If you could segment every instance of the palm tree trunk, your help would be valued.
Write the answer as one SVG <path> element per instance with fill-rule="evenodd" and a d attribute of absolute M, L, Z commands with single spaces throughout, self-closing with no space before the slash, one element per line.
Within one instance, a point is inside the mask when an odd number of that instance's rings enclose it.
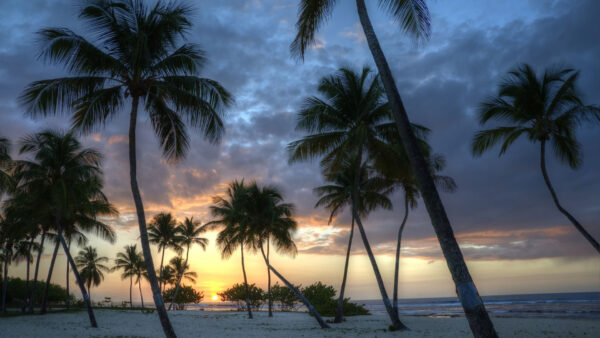
<path fill-rule="evenodd" d="M 355 220 L 354 219 L 354 215 L 352 215 L 351 232 L 350 232 L 348 245 L 344 269 L 343 278 L 338 299 L 336 314 L 334 319 L 334 323 L 342 323 L 344 319 L 343 314 L 343 310 L 344 296 L 346 284 L 351 248 L 353 237 Z"/>
<path fill-rule="evenodd" d="M 157 280 L 150 247 L 149 243 L 143 204 L 140 193 L 137 181 L 136 143 L 136 131 L 137 113 L 139 102 L 139 96 L 132 96 L 132 107 L 130 116 L 129 137 L 129 152 L 130 174 L 130 180 L 132 193 L 136 209 L 140 233 L 140 240 L 145 261 L 149 281 L 152 291 L 155 305 L 164 333 L 167 338 L 175 338 L 176 335 L 169 319 L 163 300 L 160 287 Z"/>
<path fill-rule="evenodd" d="M 547 172 L 545 160 L 545 148 L 546 140 L 541 140 L 541 159 L 540 163 L 543 176 L 545 182 L 552 196 L 554 202 L 556 206 L 562 214 L 566 216 L 575 227 L 587 240 L 594 248 L 600 254 L 600 245 L 567 210 L 563 208 L 559 201 L 556 193 L 551 183 Z"/>
<path fill-rule="evenodd" d="M 244 258 L 243 241 L 240 245 L 241 251 L 241 260 L 243 275 L 246 295 L 246 305 L 248 312 L 249 319 L 252 319 L 253 317 L 250 304 L 249 293 L 249 288 L 247 280 L 246 272 L 245 267 Z"/>
<path fill-rule="evenodd" d="M 29 303 L 29 299 L 31 294 L 30 291 L 30 265 L 31 253 L 35 237 L 33 235 L 29 243 L 28 249 L 28 253 L 26 265 L 26 298 L 21 310 L 22 313 L 25 313 L 27 307 Z"/>
<path fill-rule="evenodd" d="M 392 327 L 396 330 L 404 330 L 408 329 L 399 319 L 393 308 L 386 290 L 375 258 L 367 238 L 365 231 L 358 213 L 359 188 L 360 184 L 360 171 L 362 163 L 362 154 L 363 150 L 361 145 L 358 150 L 354 178 L 354 182 L 352 192 L 352 208 L 353 216 L 357 224 L 364 246 L 366 250 L 375 275 L 384 305 L 392 323 Z"/>
<path fill-rule="evenodd" d="M 130 309 L 133 309 L 132 300 L 132 287 L 133 283 L 132 280 L 132 276 L 130 276 L 130 288 L 129 292 L 130 296 Z"/>
<path fill-rule="evenodd" d="M 315 309 L 308 299 L 304 297 L 304 295 L 292 284 L 286 279 L 276 270 L 271 266 L 262 246 L 260 244 L 260 249 L 266 264 L 270 270 L 272 270 L 275 275 L 302 301 L 309 311 L 315 318 L 319 324 L 322 329 L 331 327 L 324 321 L 320 315 Z"/>
<path fill-rule="evenodd" d="M 272 308 L 272 304 L 271 283 L 271 274 L 270 270 L 267 265 L 268 279 L 268 316 L 271 317 L 273 316 Z M 267 262 L 269 261 L 270 249 L 270 236 L 267 236 Z"/>
<path fill-rule="evenodd" d="M 455 284 L 457 292 L 474 337 L 497 337 L 497 333 L 474 284 L 455 237 L 450 223 L 425 160 L 420 150 L 416 139 L 412 131 L 410 123 L 387 61 L 380 46 L 369 18 L 364 0 L 356 0 L 359 18 L 371 52 L 377 67 L 388 98 L 397 127 L 419 187 L 443 253 Z"/>
<path fill-rule="evenodd" d="M 47 313 L 47 301 L 50 284 L 54 266 L 58 251 L 60 243 L 57 241 L 54 249 L 50 264 L 46 282 L 45 287 L 43 292 L 42 301 L 40 312 L 42 315 Z"/>
<path fill-rule="evenodd" d="M 70 290 L 69 271 L 70 266 L 69 268 L 68 260 L 67 259 L 66 270 L 66 308 L 69 309 L 70 307 Z M 68 250 L 70 251 L 71 238 L 69 238 L 68 245 Z"/>
<path fill-rule="evenodd" d="M 159 288 L 161 291 L 162 294 L 163 284 L 163 266 L 164 260 L 165 248 L 163 247 L 161 258 L 160 268 L 159 273 Z"/>
<path fill-rule="evenodd" d="M 43 230 L 41 238 L 39 250 L 38 255 L 36 260 L 36 264 L 34 273 L 33 284 L 33 288 L 30 295 L 28 313 L 32 314 L 34 309 L 38 283 L 38 275 L 41 256 L 43 252 L 44 247 L 44 243 L 46 235 L 46 230 Z"/>
<path fill-rule="evenodd" d="M 10 250 L 5 250 L 6 254 L 7 254 L 4 261 L 3 272 L 2 296 L 2 304 L 1 308 L 2 314 L 6 314 L 7 311 L 6 306 L 7 289 L 8 279 L 8 261 L 9 263 L 11 257 Z M 7 246 L 8 248 L 8 243 Z"/>
<path fill-rule="evenodd" d="M 403 220 L 398 233 L 397 244 L 395 265 L 394 282 L 393 307 L 394 311 L 399 318 L 398 301 L 398 294 L 399 272 L 399 263 L 401 248 L 401 243 L 402 235 L 407 219 L 409 211 L 409 204 L 407 196 L 405 196 L 405 212 Z"/>
<path fill-rule="evenodd" d="M 93 310 L 91 304 L 90 298 L 87 292 L 86 292 L 84 283 L 78 271 L 69 249 L 65 240 L 62 234 L 62 228 L 59 214 L 58 216 L 57 214 L 56 219 L 58 238 L 61 244 L 69 262 L 71 266 L 72 270 L 82 294 L 82 297 L 86 305 L 88 314 L 90 321 L 91 326 L 94 328 L 98 327 Z"/>
<path fill-rule="evenodd" d="M 169 309 L 170 311 L 173 306 L 175 300 L 178 295 L 180 288 L 181 281 L 185 272 L 185 268 L 187 267 L 189 256 L 190 245 L 188 245 L 187 248 L 186 253 L 186 257 L 184 265 L 184 270 L 178 277 L 178 278 L 174 295 L 168 309 Z"/>
<path fill-rule="evenodd" d="M 141 287 L 141 277 L 140 280 L 138 282 L 139 289 L 141 302 L 142 308 L 144 308 L 144 304 L 142 292 Z"/>

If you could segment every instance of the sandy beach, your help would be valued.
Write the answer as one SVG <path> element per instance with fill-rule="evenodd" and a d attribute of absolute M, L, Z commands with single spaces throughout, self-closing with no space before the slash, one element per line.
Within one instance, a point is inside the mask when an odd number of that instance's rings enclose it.
<path fill-rule="evenodd" d="M 470 331 L 465 318 L 454 318 L 403 317 L 402 319 L 411 330 L 402 332 L 387 332 L 388 321 L 385 315 L 377 315 L 352 317 L 344 323 L 333 325 L 331 329 L 323 330 L 319 328 L 313 318 L 305 313 L 275 313 L 274 318 L 268 318 L 266 312 L 257 312 L 253 320 L 249 320 L 244 313 L 227 312 L 178 311 L 169 313 L 178 337 L 348 337 L 471 337 Z M 106 310 L 97 309 L 96 312 L 99 328 L 91 329 L 86 312 L 13 317 L 0 319 L 0 337 L 112 337 L 116 336 L 139 337 L 163 337 L 157 314 L 146 314 L 136 311 Z M 494 318 L 494 322 L 500 337 L 592 337 L 600 331 L 600 320 L 545 319 Z"/>

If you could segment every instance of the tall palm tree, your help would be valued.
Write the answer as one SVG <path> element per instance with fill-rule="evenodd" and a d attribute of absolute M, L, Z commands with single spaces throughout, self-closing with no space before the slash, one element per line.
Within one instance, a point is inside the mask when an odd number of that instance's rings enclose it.
<path fill-rule="evenodd" d="M 210 206 L 211 212 L 216 219 L 206 224 L 208 227 L 219 227 L 222 229 L 217 236 L 217 244 L 221 251 L 222 258 L 229 259 L 239 246 L 241 257 L 241 264 L 244 281 L 246 301 L 246 306 L 249 318 L 253 319 L 249 296 L 249 289 L 245 267 L 244 254 L 244 244 L 247 239 L 246 207 L 247 199 L 247 189 L 243 180 L 239 181 L 235 180 L 229 184 L 226 193 L 226 198 L 219 196 L 213 196 L 213 205 Z"/>
<path fill-rule="evenodd" d="M 193 217 L 190 218 L 186 217 L 184 221 L 178 225 L 178 230 L 181 237 L 180 245 L 186 247 L 186 257 L 183 266 L 188 266 L 189 252 L 192 245 L 195 244 L 199 245 L 205 251 L 208 243 L 208 239 L 204 237 L 199 236 L 207 230 L 207 226 L 201 226 L 200 222 L 193 219 Z M 174 302 L 178 295 L 180 289 L 181 279 L 183 278 L 183 274 L 178 274 L 177 278 L 176 289 L 172 300 L 169 306 L 169 311 L 173 306 Z"/>
<path fill-rule="evenodd" d="M 283 196 L 278 188 L 269 186 L 261 188 L 253 181 L 247 189 L 247 203 L 245 203 L 246 215 L 246 241 L 249 247 L 260 250 L 268 270 L 273 272 L 305 305 L 309 311 L 315 318 L 322 328 L 329 328 L 329 326 L 322 318 L 307 298 L 291 283 L 285 278 L 274 268 L 270 262 L 268 254 L 271 240 L 278 252 L 294 255 L 298 252 L 296 246 L 292 238 L 291 234 L 297 227 L 297 223 L 292 217 L 294 206 L 293 204 L 283 203 Z M 267 253 L 265 253 L 263 242 L 267 244 Z"/>
<path fill-rule="evenodd" d="M 575 136 L 576 128 L 585 122 L 600 121 L 600 107 L 583 104 L 576 85 L 580 73 L 572 69 L 546 69 L 543 75 L 538 76 L 530 65 L 524 64 L 511 71 L 506 79 L 499 87 L 498 95 L 482 103 L 478 112 L 480 125 L 492 120 L 509 124 L 477 132 L 472 143 L 473 155 L 478 156 L 502 141 L 499 155 L 504 154 L 513 143 L 523 135 L 531 142 L 540 144 L 540 165 L 543 177 L 557 208 L 587 240 L 599 254 L 600 244 L 560 203 L 556 193 L 550 181 L 546 166 L 546 144 L 550 146 L 556 156 L 560 161 L 569 165 L 573 169 L 577 169 L 582 163 L 581 147 Z"/>
<path fill-rule="evenodd" d="M 386 58 L 382 50 L 369 17 L 366 5 L 364 0 L 355 0 L 361 25 L 390 103 L 392 114 L 420 190 L 443 253 L 455 284 L 461 302 L 473 334 L 477 336 L 497 337 L 495 330 L 466 265 L 432 176 L 429 171 L 426 159 L 419 149 L 418 137 L 412 127 Z M 316 34 L 321 25 L 328 19 L 336 2 L 335 0 L 300 0 L 296 37 L 291 46 L 292 53 L 303 59 L 306 49 L 314 43 Z M 430 34 L 430 15 L 425 0 L 378 0 L 380 8 L 385 10 L 396 20 L 401 23 L 402 29 L 418 39 L 427 39 Z"/>
<path fill-rule="evenodd" d="M 326 178 L 329 183 L 325 185 L 314 188 L 313 190 L 320 198 L 315 205 L 315 208 L 324 207 L 331 212 L 330 213 L 328 224 L 347 206 L 351 205 L 355 171 L 355 167 L 352 161 L 346 161 L 344 165 L 339 171 L 324 173 Z M 369 177 L 369 172 L 372 171 L 365 163 L 361 166 L 360 175 L 359 199 L 358 212 L 363 219 L 372 211 L 379 207 L 386 209 L 392 209 L 392 204 L 386 195 L 390 191 L 389 182 L 381 177 Z M 354 216 L 352 215 L 351 227 L 346 254 L 343 277 L 338 298 L 337 308 L 334 323 L 339 323 L 343 322 L 343 305 L 349 262 L 355 223 Z"/>
<path fill-rule="evenodd" d="M 80 270 L 81 275 L 85 282 L 88 289 L 88 294 L 90 294 L 91 286 L 98 286 L 104 278 L 104 272 L 109 272 L 111 269 L 107 265 L 103 264 L 109 261 L 108 257 L 103 256 L 99 257 L 95 247 L 88 246 L 81 250 L 75 258 L 76 265 Z"/>
<path fill-rule="evenodd" d="M 129 278 L 130 282 L 129 292 L 130 304 L 130 308 L 133 308 L 132 297 L 133 277 L 137 276 L 136 275 L 136 266 L 139 255 L 137 251 L 137 244 L 131 245 L 126 245 L 122 252 L 118 252 L 116 258 L 114 262 L 113 270 L 122 270 L 121 279 L 125 279 Z"/>
<path fill-rule="evenodd" d="M 2 250 L 0 257 L 3 264 L 3 274 L 1 305 L 1 313 L 6 315 L 6 302 L 8 278 L 8 268 L 10 264 L 14 262 L 20 246 L 25 237 L 26 233 L 23 229 L 23 227 L 19 220 L 14 218 L 9 215 L 0 215 L 0 247 Z"/>
<path fill-rule="evenodd" d="M 34 161 L 26 160 L 16 161 L 14 170 L 15 181 L 19 183 L 17 188 L 27 194 L 35 207 L 33 214 L 46 224 L 52 224 L 73 271 L 86 304 L 92 327 L 97 327 L 95 317 L 83 282 L 68 248 L 64 235 L 63 228 L 69 232 L 74 223 L 82 229 L 90 230 L 95 229 L 97 233 L 110 239 L 114 240 L 114 233 L 110 227 L 97 220 L 98 215 L 116 215 L 117 211 L 108 201 L 102 191 L 103 186 L 101 164 L 102 155 L 92 148 L 83 148 L 77 139 L 70 133 L 63 134 L 51 131 L 45 131 L 40 133 L 25 137 L 22 141 L 20 154 L 32 154 Z"/>
<path fill-rule="evenodd" d="M 131 103 L 129 134 L 129 154 L 131 189 L 137 213 L 141 243 L 154 300 L 166 337 L 176 337 L 167 315 L 154 268 L 147 232 L 143 205 L 137 181 L 136 140 L 136 127 L 139 106 L 142 102 L 161 145 L 165 157 L 169 160 L 177 160 L 184 156 L 189 146 L 189 139 L 184 122 L 199 129 L 210 142 L 218 142 L 224 130 L 221 118 L 223 109 L 232 103 L 231 95 L 215 80 L 197 77 L 205 62 L 205 53 L 195 44 L 178 44 L 191 28 L 190 7 L 175 1 L 157 1 L 153 7 L 147 7 L 142 0 L 90 0 L 81 9 L 79 17 L 85 21 L 91 32 L 89 40 L 67 28 L 47 28 L 40 31 L 39 36 L 42 41 L 42 57 L 51 62 L 64 65 L 72 76 L 34 82 L 27 87 L 21 97 L 21 101 L 26 107 L 28 114 L 35 116 L 53 114 L 64 110 L 73 112 L 73 127 L 86 132 L 104 124 L 120 112 L 130 97 Z"/>
<path fill-rule="evenodd" d="M 162 276 L 165 251 L 168 247 L 180 253 L 182 249 L 180 243 L 182 239 L 177 228 L 177 220 L 169 213 L 165 213 L 161 212 L 153 217 L 149 225 L 148 230 L 149 239 L 150 243 L 157 244 L 159 252 L 162 252 L 159 274 L 159 286 L 162 290 L 164 287 L 163 276 Z"/>
<path fill-rule="evenodd" d="M 319 157 L 323 156 L 321 166 L 329 171 L 335 172 L 341 168 L 348 157 L 353 159 L 355 173 L 352 196 L 352 211 L 373 269 L 382 298 L 393 327 L 397 329 L 406 328 L 395 314 L 386 290 L 375 258 L 358 214 L 360 168 L 364 159 L 374 154 L 382 152 L 387 146 L 386 140 L 382 136 L 390 133 L 395 127 L 391 120 L 390 107 L 385 98 L 385 93 L 377 75 L 373 75 L 368 67 L 364 67 L 359 74 L 344 67 L 333 75 L 322 78 L 318 88 L 323 97 L 310 97 L 306 99 L 298 118 L 296 129 L 304 131 L 310 134 L 289 144 L 290 158 L 291 162 Z M 414 131 L 422 133 L 425 128 L 413 124 Z"/>

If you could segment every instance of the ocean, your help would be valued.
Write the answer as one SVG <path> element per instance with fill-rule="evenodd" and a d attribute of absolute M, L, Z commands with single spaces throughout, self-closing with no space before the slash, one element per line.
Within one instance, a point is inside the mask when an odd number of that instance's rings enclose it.
<path fill-rule="evenodd" d="M 517 295 L 484 296 L 483 299 L 487 310 L 492 316 L 499 317 L 542 318 L 559 318 L 600 319 L 600 292 L 586 292 L 582 293 L 521 294 Z M 399 308 L 402 316 L 456 317 L 464 315 L 461 305 L 456 297 L 399 299 Z M 190 310 L 219 311 L 235 311 L 235 305 L 226 303 L 199 303 L 201 304 L 185 306 Z M 373 314 L 382 314 L 386 312 L 381 300 L 350 300 L 355 303 L 362 304 Z M 305 310 L 298 307 L 299 311 Z M 261 310 L 266 308 L 262 305 Z"/>

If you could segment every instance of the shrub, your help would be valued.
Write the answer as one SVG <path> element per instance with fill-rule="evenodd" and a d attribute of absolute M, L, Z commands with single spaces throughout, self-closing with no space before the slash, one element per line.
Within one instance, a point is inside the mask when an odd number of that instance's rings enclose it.
<path fill-rule="evenodd" d="M 21 306 L 28 297 L 27 292 L 26 281 L 19 278 L 8 277 L 7 288 L 7 306 Z M 54 303 L 54 304 L 58 303 L 63 304 L 66 300 L 67 296 L 66 289 L 59 285 L 50 283 L 48 294 L 48 301 L 50 304 Z M 46 282 L 39 281 L 37 282 L 36 297 L 36 301 L 41 301 Z M 30 280 L 29 283 L 30 290 L 33 290 L 34 282 Z M 73 295 L 69 295 L 70 302 L 72 303 L 75 299 Z M 0 278 L 0 291 L 1 289 L 3 280 Z"/>
<path fill-rule="evenodd" d="M 219 297 L 222 301 L 227 301 L 236 303 L 237 309 L 238 311 L 242 311 L 246 310 L 246 290 L 244 284 L 237 284 L 237 283 L 228 289 L 220 293 L 217 293 Z M 254 284 L 249 284 L 249 294 L 250 306 L 257 310 L 258 310 L 265 300 L 266 296 L 264 290 L 258 287 Z"/>
<path fill-rule="evenodd" d="M 277 282 L 271 289 L 273 303 L 278 304 L 282 312 L 283 311 L 293 311 L 297 309 L 296 305 L 299 300 L 297 296 L 293 292 L 293 291 L 286 286 L 280 286 Z M 299 289 L 301 286 L 295 286 Z"/>
<path fill-rule="evenodd" d="M 185 310 L 185 304 L 191 304 L 189 303 L 197 304 L 201 302 L 204 297 L 203 292 L 199 292 L 190 286 L 181 285 L 178 293 L 174 303 L 176 304 L 177 309 L 181 310 Z M 170 303 L 174 296 L 175 291 L 175 287 L 165 290 L 163 297 L 166 303 Z"/>
<path fill-rule="evenodd" d="M 303 294 L 311 303 L 317 312 L 323 316 L 335 316 L 337 308 L 336 290 L 330 285 L 326 285 L 319 281 L 302 289 Z M 370 314 L 366 308 L 362 305 L 350 303 L 350 298 L 345 298 L 343 302 L 343 307 L 342 307 L 344 316 L 365 315 Z"/>

